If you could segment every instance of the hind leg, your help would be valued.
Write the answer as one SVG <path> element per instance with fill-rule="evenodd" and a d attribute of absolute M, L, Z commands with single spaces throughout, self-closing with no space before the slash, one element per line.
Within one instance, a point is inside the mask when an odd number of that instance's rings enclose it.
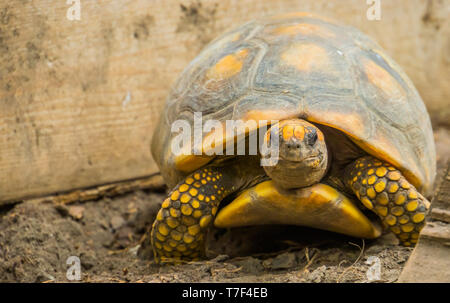
<path fill-rule="evenodd" d="M 345 171 L 344 178 L 347 185 L 355 194 L 365 207 L 371 210 L 379 216 L 382 221 L 397 237 L 402 245 L 409 246 L 414 245 L 417 241 L 420 232 L 425 224 L 425 220 L 430 208 L 430 202 L 420 194 L 414 186 L 406 180 L 400 171 L 388 163 L 379 160 L 371 156 L 367 156 L 359 159 L 348 165 Z"/>

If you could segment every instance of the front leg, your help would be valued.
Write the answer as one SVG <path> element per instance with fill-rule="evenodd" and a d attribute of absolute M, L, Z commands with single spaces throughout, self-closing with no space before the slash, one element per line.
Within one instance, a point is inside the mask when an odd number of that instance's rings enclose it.
<path fill-rule="evenodd" d="M 408 246 L 414 245 L 417 241 L 419 234 L 425 223 L 425 218 L 428 213 L 430 206 L 430 202 L 420 194 L 414 186 L 408 182 L 398 169 L 387 163 L 370 156 L 365 156 L 348 165 L 345 171 L 344 176 L 345 182 L 355 194 L 365 207 L 371 210 L 379 216 L 384 224 L 397 236 L 401 244 Z"/>
<path fill-rule="evenodd" d="M 215 167 L 207 167 L 196 171 L 190 175 L 181 182 L 170 192 L 168 197 L 163 203 L 152 226 L 151 239 L 155 261 L 158 263 L 176 263 L 182 260 L 195 260 L 204 256 L 204 234 L 212 222 L 217 210 L 220 201 L 235 189 L 232 183 L 232 176 L 227 175 L 225 171 Z"/>

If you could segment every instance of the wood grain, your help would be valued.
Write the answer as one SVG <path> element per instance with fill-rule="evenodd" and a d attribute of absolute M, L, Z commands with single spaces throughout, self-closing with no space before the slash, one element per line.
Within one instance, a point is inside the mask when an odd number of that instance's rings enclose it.
<path fill-rule="evenodd" d="M 366 17 L 367 3 L 359 0 L 330 1 L 326 0 L 289 0 L 267 1 L 255 0 L 209 1 L 151 0 L 119 1 L 109 0 L 95 1 L 81 0 L 81 21 L 69 21 L 66 17 L 68 6 L 65 1 L 48 0 L 32 1 L 0 1 L 0 201 L 17 200 L 146 176 L 156 172 L 157 168 L 151 158 L 149 148 L 152 132 L 171 84 L 186 65 L 210 40 L 228 28 L 260 16 L 293 11 L 309 11 L 332 17 L 359 28 L 376 39 L 404 69 L 417 86 L 436 121 L 449 121 L 449 49 L 448 1 L 382 1 L 381 21 L 368 21 Z"/>

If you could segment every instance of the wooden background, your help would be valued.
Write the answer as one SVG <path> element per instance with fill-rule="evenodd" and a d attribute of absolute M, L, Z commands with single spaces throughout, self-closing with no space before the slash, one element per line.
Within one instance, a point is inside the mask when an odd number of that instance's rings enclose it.
<path fill-rule="evenodd" d="M 381 0 L 381 21 L 369 21 L 366 17 L 367 4 L 365 0 L 229 0 L 192 1 L 176 0 L 81 0 L 81 21 L 70 21 L 65 17 L 69 6 L 63 0 L 0 0 L 0 201 L 11 201 L 146 176 L 158 171 L 152 159 L 149 148 L 152 132 L 170 86 L 189 61 L 213 38 L 230 27 L 260 16 L 293 11 L 309 11 L 328 16 L 357 27 L 377 40 L 404 69 L 416 85 L 426 103 L 435 124 L 449 123 L 449 74 L 450 56 L 449 1 L 417 0 L 413 1 Z"/>

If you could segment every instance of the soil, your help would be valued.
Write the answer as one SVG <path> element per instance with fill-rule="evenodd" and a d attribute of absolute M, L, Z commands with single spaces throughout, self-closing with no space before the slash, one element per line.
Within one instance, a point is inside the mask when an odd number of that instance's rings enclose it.
<path fill-rule="evenodd" d="M 0 209 L 0 282 L 68 282 L 67 273 L 70 266 L 66 263 L 70 256 L 78 257 L 81 264 L 81 282 L 395 282 L 413 249 L 399 246 L 394 236 L 386 234 L 376 240 L 366 241 L 322 231 L 292 226 L 268 226 L 250 227 L 227 230 L 211 229 L 207 238 L 207 253 L 209 260 L 174 266 L 158 266 L 152 261 L 150 248 L 145 233 L 153 221 L 160 204 L 165 197 L 164 192 L 148 192 L 140 190 L 121 196 L 65 205 L 28 201 Z M 439 175 L 449 159 L 450 131 L 446 129 L 438 129 L 435 134 Z M 376 280 L 370 275 L 379 263 L 380 275 Z"/>

